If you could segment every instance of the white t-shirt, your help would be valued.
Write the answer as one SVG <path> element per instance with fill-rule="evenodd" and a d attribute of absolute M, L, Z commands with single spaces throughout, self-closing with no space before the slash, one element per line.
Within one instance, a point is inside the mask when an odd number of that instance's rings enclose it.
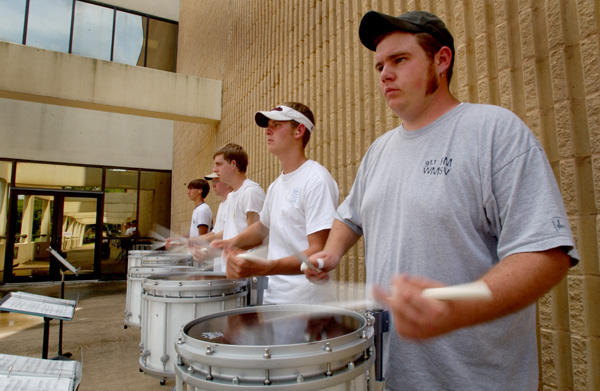
<path fill-rule="evenodd" d="M 229 199 L 228 197 L 227 199 L 223 200 L 219 205 L 212 232 L 217 233 L 221 232 L 224 228 L 226 212 Z M 224 267 L 222 257 L 214 257 L 214 267 L 218 270 L 223 270 L 226 268 Z"/>
<path fill-rule="evenodd" d="M 229 239 L 237 235 L 247 227 L 247 213 L 252 212 L 260 213 L 265 198 L 265 194 L 262 188 L 254 181 L 246 179 L 242 185 L 237 191 L 233 191 L 229 193 L 225 210 L 225 218 L 223 230 L 223 240 Z M 226 268 L 225 262 L 221 262 L 223 272 Z"/>
<path fill-rule="evenodd" d="M 278 259 L 298 253 L 308 248 L 308 235 L 326 229 L 330 229 L 333 223 L 339 199 L 339 192 L 336 182 L 327 170 L 317 162 L 309 160 L 296 170 L 288 174 L 282 174 L 270 185 L 260 217 L 262 224 L 269 228 L 269 236 L 268 259 Z M 265 291 L 263 303 L 268 304 L 278 304 L 301 303 L 306 304 L 329 303 L 336 300 L 333 282 L 331 280 L 324 285 L 316 285 L 307 280 L 304 275 L 269 275 L 268 289 Z"/>
<path fill-rule="evenodd" d="M 198 228 L 202 225 L 206 225 L 209 232 L 212 226 L 212 211 L 206 203 L 202 203 L 194 209 L 192 216 L 190 228 L 190 232 L 189 236 L 190 238 L 199 236 Z"/>
<path fill-rule="evenodd" d="M 219 204 L 217 213 L 212 231 L 212 232 L 217 233 L 223 231 L 225 222 L 225 217 L 227 205 L 229 199 L 225 199 Z"/>

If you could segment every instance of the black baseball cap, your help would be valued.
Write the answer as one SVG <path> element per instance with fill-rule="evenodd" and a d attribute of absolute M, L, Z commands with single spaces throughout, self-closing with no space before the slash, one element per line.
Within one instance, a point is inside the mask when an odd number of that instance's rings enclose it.
<path fill-rule="evenodd" d="M 411 33 L 425 32 L 430 34 L 441 44 L 450 48 L 454 58 L 454 41 L 453 37 L 446 27 L 443 21 L 435 15 L 425 11 L 411 11 L 396 17 L 374 11 L 369 11 L 362 18 L 359 29 L 359 36 L 362 43 L 365 47 L 372 51 L 376 50 L 376 40 L 383 35 L 396 31 L 403 31 Z"/>

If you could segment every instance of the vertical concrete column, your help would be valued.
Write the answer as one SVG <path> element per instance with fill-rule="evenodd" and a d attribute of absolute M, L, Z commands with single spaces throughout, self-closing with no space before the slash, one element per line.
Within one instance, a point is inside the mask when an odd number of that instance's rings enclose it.
<path fill-rule="evenodd" d="M 22 209 L 21 235 L 27 235 L 26 239 L 21 239 L 21 243 L 32 243 L 32 234 L 33 218 L 34 204 L 35 196 L 29 196 L 25 195 L 24 198 Z"/>
<path fill-rule="evenodd" d="M 68 231 L 69 221 L 69 217 L 65 216 L 63 222 L 61 234 L 62 234 L 62 249 L 63 251 L 68 249 L 69 238 L 66 236 Z"/>
<path fill-rule="evenodd" d="M 6 236 L 7 222 L 8 198 L 7 184 L 3 179 L 0 183 L 0 236 Z M 0 239 L 1 243 L 3 239 Z"/>
<path fill-rule="evenodd" d="M 83 244 L 83 240 L 85 232 L 85 229 L 86 225 L 81 223 L 82 222 L 77 222 L 77 240 L 76 244 L 77 243 L 76 247 L 81 247 Z"/>
<path fill-rule="evenodd" d="M 41 236 L 45 239 L 43 241 L 50 241 L 49 235 L 50 231 L 51 215 L 51 210 L 52 202 L 48 200 L 43 200 L 42 207 L 42 217 L 41 221 L 40 234 L 45 236 Z"/>

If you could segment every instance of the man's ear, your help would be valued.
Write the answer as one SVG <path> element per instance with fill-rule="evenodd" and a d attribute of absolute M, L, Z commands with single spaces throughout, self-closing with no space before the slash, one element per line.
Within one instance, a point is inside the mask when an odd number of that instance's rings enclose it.
<path fill-rule="evenodd" d="M 452 52 L 450 48 L 446 46 L 444 46 L 437 52 L 435 58 L 437 62 L 436 64 L 438 69 L 438 74 L 446 72 L 450 68 L 452 57 Z"/>
<path fill-rule="evenodd" d="M 231 164 L 234 169 L 236 166 L 237 165 L 235 160 L 231 160 L 230 164 Z"/>
<path fill-rule="evenodd" d="M 296 138 L 302 138 L 304 134 L 307 130 L 304 124 L 299 124 L 296 128 L 294 132 L 295 139 Z"/>

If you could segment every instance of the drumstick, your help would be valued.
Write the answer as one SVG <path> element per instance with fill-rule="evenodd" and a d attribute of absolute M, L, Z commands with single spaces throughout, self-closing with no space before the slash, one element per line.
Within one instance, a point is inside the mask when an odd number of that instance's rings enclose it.
<path fill-rule="evenodd" d="M 435 288 L 427 288 L 422 291 L 422 296 L 427 298 L 445 301 L 454 300 L 492 300 L 492 294 L 486 283 L 482 281 L 475 281 L 475 282 L 451 286 Z M 360 308 L 381 308 L 382 304 L 371 298 L 366 299 L 349 300 L 338 302 L 323 303 L 325 304 L 347 309 Z M 363 284 L 351 284 L 345 283 L 344 286 L 349 287 L 350 290 L 364 291 L 367 287 Z M 387 297 L 392 301 L 394 295 Z M 393 286 L 391 290 L 395 290 Z"/>
<path fill-rule="evenodd" d="M 322 272 L 322 268 L 324 267 L 324 262 L 322 258 L 317 259 L 318 264 L 318 268 L 313 265 L 305 254 L 301 252 L 294 255 L 301 261 L 300 269 L 303 273 L 306 269 L 312 269 L 317 271 Z M 329 281 L 322 279 L 312 278 L 308 278 L 311 282 L 317 285 L 322 285 L 327 283 Z"/>
<path fill-rule="evenodd" d="M 238 254 L 237 256 L 245 260 L 259 262 L 269 262 L 267 258 L 268 256 L 268 246 L 260 246 L 247 251 L 248 252 Z"/>
<path fill-rule="evenodd" d="M 432 288 L 424 289 L 421 294 L 424 297 L 440 300 L 492 300 L 492 295 L 491 291 L 485 282 L 481 281 L 476 281 L 474 282 L 446 287 Z"/>

